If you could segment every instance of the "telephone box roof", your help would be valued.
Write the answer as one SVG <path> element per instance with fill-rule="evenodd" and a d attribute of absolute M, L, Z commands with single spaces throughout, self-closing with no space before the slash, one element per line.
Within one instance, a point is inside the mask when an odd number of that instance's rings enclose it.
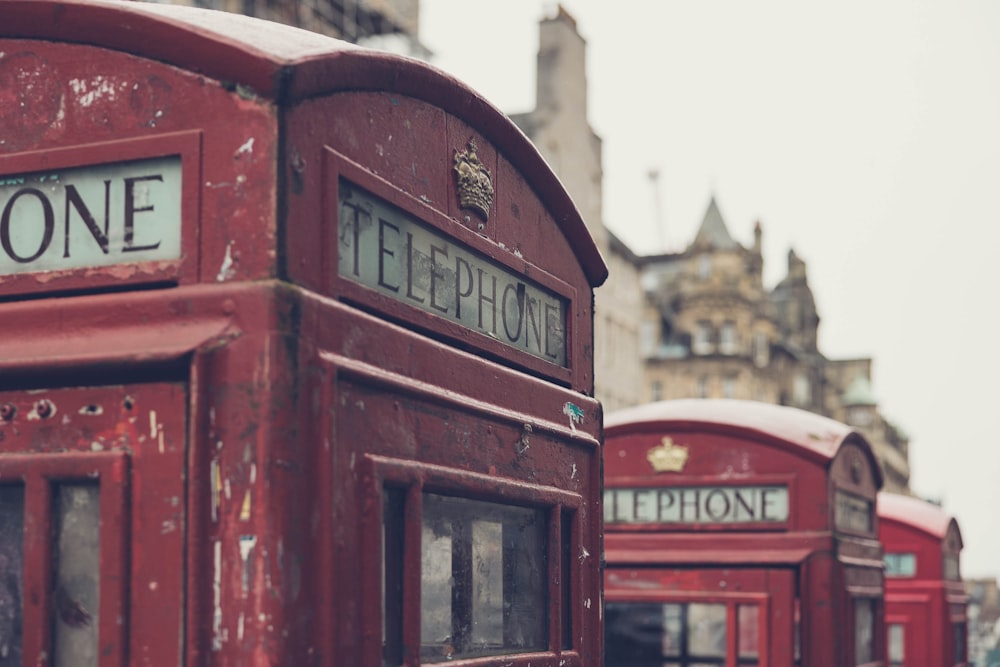
<path fill-rule="evenodd" d="M 918 530 L 938 539 L 944 539 L 953 525 L 961 543 L 961 535 L 956 519 L 941 508 L 934 504 L 915 497 L 885 492 L 880 492 L 877 496 L 877 512 L 880 519 L 892 521 Z"/>
<path fill-rule="evenodd" d="M 647 432 L 666 427 L 685 429 L 701 427 L 764 439 L 798 451 L 824 465 L 832 461 L 842 444 L 850 440 L 860 445 L 868 454 L 879 487 L 882 483 L 882 475 L 868 442 L 861 434 L 840 422 L 796 408 L 754 401 L 731 399 L 679 399 L 650 403 L 609 413 L 605 417 L 605 438 L 637 432 Z"/>
<path fill-rule="evenodd" d="M 231 13 L 189 7 L 118 0 L 0 0 L 0 38 L 18 38 L 68 42 L 121 51 L 172 65 L 235 86 L 257 97 L 284 104 L 345 90 L 376 90 L 404 95 L 432 104 L 475 127 L 529 180 L 554 217 L 574 251 L 590 283 L 596 287 L 606 281 L 608 269 L 569 194 L 530 141 L 509 118 L 468 85 L 423 61 L 359 46 L 297 28 Z"/>

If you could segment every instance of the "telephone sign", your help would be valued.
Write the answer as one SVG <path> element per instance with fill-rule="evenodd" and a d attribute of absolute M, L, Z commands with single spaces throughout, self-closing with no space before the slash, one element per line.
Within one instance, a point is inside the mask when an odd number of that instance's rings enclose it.
<path fill-rule="evenodd" d="M 93 165 L 21 175 L 0 175 L 0 275 L 72 269 L 149 261 L 178 259 L 181 249 L 181 160 L 178 155 L 117 163 Z"/>

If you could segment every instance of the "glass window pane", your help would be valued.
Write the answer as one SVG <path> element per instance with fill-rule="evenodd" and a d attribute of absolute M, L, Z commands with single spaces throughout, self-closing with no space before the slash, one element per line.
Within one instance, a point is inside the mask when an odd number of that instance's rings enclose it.
<path fill-rule="evenodd" d="M 886 553 L 884 559 L 886 570 L 886 576 L 891 577 L 914 577 L 916 573 L 916 555 L 913 553 Z"/>
<path fill-rule="evenodd" d="M 547 517 L 545 511 L 424 493 L 421 561 L 422 657 L 430 662 L 469 657 L 546 649 L 548 645 Z"/>
<path fill-rule="evenodd" d="M 855 664 L 864 664 L 873 661 L 874 619 L 874 601 L 869 598 L 856 598 L 854 602 L 855 622 Z"/>
<path fill-rule="evenodd" d="M 665 627 L 668 623 L 664 608 L 678 606 L 653 603 L 607 602 L 605 606 L 605 667 L 631 667 L 635 665 L 659 665 L 662 652 L 666 646 L 673 642 L 665 637 Z M 679 650 L 674 650 L 671 655 L 679 655 Z M 679 631 L 676 638 L 679 644 Z M 679 628 L 679 617 L 676 622 Z"/>
<path fill-rule="evenodd" d="M 681 655 L 682 645 L 683 607 L 679 604 L 663 604 L 663 630 L 662 651 L 664 656 L 672 657 Z"/>
<path fill-rule="evenodd" d="M 690 654 L 701 657 L 724 657 L 726 653 L 726 605 L 720 604 L 691 603 L 688 607 L 688 644 Z"/>
<path fill-rule="evenodd" d="M 0 486 L 0 667 L 20 667 L 22 663 L 23 581 L 23 538 L 24 490 L 23 486 Z"/>
<path fill-rule="evenodd" d="M 98 614 L 99 606 L 100 518 L 99 487 L 95 484 L 62 484 L 56 487 L 53 506 L 55 535 L 53 549 L 55 582 L 52 607 L 54 616 L 54 664 L 58 667 L 85 667 L 98 665 Z"/>
<path fill-rule="evenodd" d="M 890 624 L 888 630 L 888 656 L 890 665 L 902 665 L 905 655 L 904 626 L 901 624 Z"/>
<path fill-rule="evenodd" d="M 759 654 L 760 625 L 759 620 L 759 606 L 755 605 L 738 605 L 737 609 L 738 645 L 738 658 L 757 658 Z"/>

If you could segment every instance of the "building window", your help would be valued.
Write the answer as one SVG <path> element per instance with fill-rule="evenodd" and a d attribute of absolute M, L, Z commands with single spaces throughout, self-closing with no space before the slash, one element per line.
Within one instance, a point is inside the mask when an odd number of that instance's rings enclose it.
<path fill-rule="evenodd" d="M 662 383 L 658 381 L 653 381 L 651 384 L 651 401 L 658 401 L 662 400 Z"/>
<path fill-rule="evenodd" d="M 697 383 L 696 397 L 700 398 L 708 398 L 708 377 L 703 375 L 698 378 Z"/>
<path fill-rule="evenodd" d="M 799 374 L 794 377 L 793 392 L 793 399 L 795 404 L 801 406 L 810 404 L 812 400 L 811 386 L 808 377 L 804 374 Z"/>
<path fill-rule="evenodd" d="M 734 322 L 730 321 L 724 322 L 720 331 L 720 353 L 730 355 L 737 353 L 737 345 L 736 326 Z"/>
<path fill-rule="evenodd" d="M 701 279 L 707 279 L 711 276 L 712 268 L 712 256 L 706 253 L 699 256 L 698 263 L 698 274 Z"/>
<path fill-rule="evenodd" d="M 848 425 L 860 427 L 867 427 L 871 425 L 872 420 L 871 409 L 867 406 L 852 406 L 848 408 L 847 417 Z"/>
<path fill-rule="evenodd" d="M 696 354 L 710 354 L 713 350 L 713 331 L 710 321 L 699 321 L 696 326 L 693 344 L 693 352 Z"/>
<path fill-rule="evenodd" d="M 768 337 L 764 332 L 759 332 L 754 335 L 754 345 L 753 356 L 754 362 L 757 367 L 764 367 L 768 365 L 770 348 Z"/>
<path fill-rule="evenodd" d="M 722 378 L 722 393 L 724 398 L 734 398 L 736 391 L 736 376 L 730 375 Z"/>

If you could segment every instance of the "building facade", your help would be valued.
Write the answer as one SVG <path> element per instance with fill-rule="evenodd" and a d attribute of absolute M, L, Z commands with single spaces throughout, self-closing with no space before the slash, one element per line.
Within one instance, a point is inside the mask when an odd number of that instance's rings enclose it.
<path fill-rule="evenodd" d="M 425 59 L 429 54 L 419 41 L 419 0 L 151 0 L 232 12 L 294 26 L 347 41 Z"/>
<path fill-rule="evenodd" d="M 571 194 L 611 270 L 607 282 L 595 292 L 595 393 L 607 412 L 654 400 L 696 397 L 732 397 L 794 406 L 839 420 L 861 430 L 874 446 L 884 471 L 887 490 L 906 493 L 909 489 L 908 437 L 881 414 L 871 388 L 872 359 L 829 359 L 818 349 L 819 314 L 802 259 L 789 250 L 786 276 L 771 289 L 763 282 L 762 226 L 755 223 L 752 243 L 745 247 L 733 239 L 715 198 L 710 201 L 698 232 L 688 247 L 680 253 L 646 256 L 635 253 L 608 229 L 602 213 L 602 141 L 590 127 L 587 112 L 586 43 L 571 16 L 561 7 L 540 22 L 535 110 L 511 116 L 553 168 Z"/>
<path fill-rule="evenodd" d="M 680 253 L 639 258 L 645 303 L 640 352 L 644 362 L 643 401 L 698 397 L 746 399 L 793 406 L 833 418 L 860 430 L 871 442 L 885 473 L 886 490 L 909 493 L 908 437 L 881 414 L 871 388 L 871 358 L 829 360 L 818 347 L 819 312 L 807 278 L 806 263 L 790 250 L 786 275 L 773 289 L 763 282 L 762 227 L 759 221 L 754 226 L 752 243 L 745 247 L 732 238 L 714 197 L 692 242 Z"/>
<path fill-rule="evenodd" d="M 595 394 L 606 412 L 637 404 L 641 401 L 643 370 L 638 345 L 643 299 L 639 283 L 640 264 L 637 256 L 608 230 L 603 218 L 602 141 L 590 127 L 587 113 L 586 42 L 578 32 L 575 20 L 560 6 L 553 16 L 540 21 L 535 110 L 526 113 L 512 114 L 511 118 L 526 134 L 560 178 L 576 204 L 609 268 L 609 278 L 595 293 Z"/>

